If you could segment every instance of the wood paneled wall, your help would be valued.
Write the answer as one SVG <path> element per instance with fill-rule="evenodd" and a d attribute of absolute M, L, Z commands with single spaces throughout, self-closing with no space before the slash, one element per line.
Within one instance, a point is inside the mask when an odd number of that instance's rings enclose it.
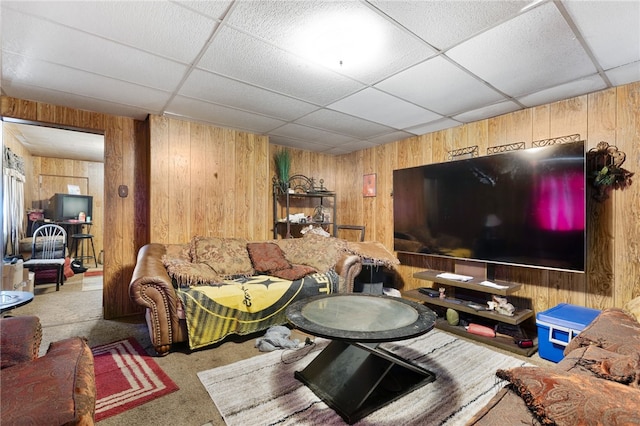
<path fill-rule="evenodd" d="M 105 135 L 104 193 L 104 291 L 103 296 L 104 316 L 107 320 L 141 312 L 140 308 L 131 301 L 128 294 L 128 286 L 135 263 L 137 251 L 148 239 L 145 234 L 148 223 L 140 219 L 148 217 L 148 181 L 146 183 L 148 166 L 148 138 L 145 139 L 144 126 L 132 119 L 2 96 L 0 100 L 0 115 L 28 121 L 101 132 Z M 125 198 L 118 197 L 118 186 L 123 184 L 129 187 L 129 196 Z"/>
<path fill-rule="evenodd" d="M 627 153 L 625 168 L 636 173 L 636 178 L 640 172 L 640 82 L 620 87 L 520 111 L 417 137 L 344 155 L 338 158 L 337 190 L 339 199 L 338 204 L 342 222 L 365 225 L 368 239 L 379 240 L 389 249 L 393 250 L 393 216 L 392 173 L 394 169 L 447 161 L 448 151 L 478 145 L 480 155 L 485 155 L 488 147 L 520 142 L 531 148 L 532 141 L 580 133 L 590 150 L 603 140 Z M 496 268 L 497 278 L 524 283 L 517 296 L 530 300 L 535 311 L 545 310 L 561 302 L 566 302 L 600 309 L 612 306 L 620 307 L 633 297 L 640 296 L 640 185 L 636 182 L 624 191 L 614 191 L 610 199 L 601 204 L 589 199 L 588 272 L 579 274 L 515 267 L 500 266 Z M 422 256 L 401 254 L 396 284 L 406 290 L 423 286 L 425 282 L 413 278 L 413 273 L 428 268 L 453 270 L 453 262 Z M 378 181 L 377 198 L 365 198 L 361 195 L 362 175 L 376 172 Z"/>
<path fill-rule="evenodd" d="M 274 175 L 273 153 L 281 147 L 269 144 L 266 137 L 152 115 L 147 122 L 3 97 L 0 113 L 5 116 L 60 125 L 104 131 L 106 149 L 104 171 L 105 318 L 114 318 L 140 312 L 128 299 L 128 285 L 138 249 L 147 242 L 182 243 L 195 235 L 238 236 L 254 240 L 270 239 L 272 235 L 271 182 Z M 522 141 L 530 148 L 532 141 L 578 133 L 592 148 L 603 139 L 628 154 L 625 168 L 640 174 L 640 82 L 529 109 L 340 156 L 292 150 L 292 172 L 324 180 L 327 188 L 337 190 L 338 223 L 366 226 L 366 239 L 379 241 L 393 250 L 393 222 L 392 173 L 394 169 L 445 161 L 449 150 L 478 145 L 480 154 L 486 153 L 486 147 Z M 502 266 L 497 268 L 498 278 L 525 283 L 518 296 L 532 300 L 534 309 L 543 310 L 563 302 L 595 307 L 620 306 L 640 293 L 640 185 L 636 182 L 628 190 L 614 192 L 609 200 L 602 204 L 590 203 L 588 273 L 576 274 Z M 414 272 L 430 267 L 440 269 L 451 267 L 451 262 L 419 256 L 402 255 L 397 284 L 405 289 L 420 287 L 425 283 L 411 278 Z M 363 174 L 377 174 L 377 197 L 362 197 Z M 118 185 L 129 186 L 129 196 L 121 199 L 117 194 Z"/>

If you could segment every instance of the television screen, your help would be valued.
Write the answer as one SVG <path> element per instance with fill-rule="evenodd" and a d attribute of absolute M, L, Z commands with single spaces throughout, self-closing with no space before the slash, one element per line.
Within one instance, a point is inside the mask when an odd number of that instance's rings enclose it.
<path fill-rule="evenodd" d="M 396 170 L 393 177 L 394 217 L 394 249 L 399 252 L 418 253 L 468 260 L 584 272 L 585 265 L 586 217 L 585 161 L 584 141 L 503 153 L 487 156 Z"/>
<path fill-rule="evenodd" d="M 79 213 L 84 212 L 87 217 L 92 217 L 92 205 L 93 197 L 88 195 L 81 195 L 57 193 L 50 198 L 48 208 L 46 212 L 48 218 L 57 221 L 62 221 L 72 219 L 78 219 Z"/>

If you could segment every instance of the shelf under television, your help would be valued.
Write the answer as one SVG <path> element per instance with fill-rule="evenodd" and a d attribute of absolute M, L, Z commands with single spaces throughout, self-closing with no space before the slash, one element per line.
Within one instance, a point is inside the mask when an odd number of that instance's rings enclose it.
<path fill-rule="evenodd" d="M 522 287 L 522 284 L 498 280 L 492 280 L 490 281 L 501 286 L 505 286 L 508 288 L 500 289 L 480 284 L 484 279 L 473 278 L 469 281 L 465 281 L 453 280 L 440 277 L 437 276 L 445 271 L 424 270 L 424 271 L 414 273 L 413 277 L 418 279 L 435 282 L 460 288 L 491 294 L 506 296 L 516 292 Z"/>

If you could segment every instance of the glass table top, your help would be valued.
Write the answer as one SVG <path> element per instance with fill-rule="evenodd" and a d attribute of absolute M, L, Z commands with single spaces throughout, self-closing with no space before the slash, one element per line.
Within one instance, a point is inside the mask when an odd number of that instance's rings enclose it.
<path fill-rule="evenodd" d="M 378 342 L 399 340 L 423 334 L 434 327 L 436 316 L 427 306 L 400 298 L 353 293 L 355 294 L 337 294 L 325 296 L 318 296 L 296 302 L 287 308 L 287 318 L 295 326 L 306 332 L 318 336 L 330 338 L 366 342 Z"/>

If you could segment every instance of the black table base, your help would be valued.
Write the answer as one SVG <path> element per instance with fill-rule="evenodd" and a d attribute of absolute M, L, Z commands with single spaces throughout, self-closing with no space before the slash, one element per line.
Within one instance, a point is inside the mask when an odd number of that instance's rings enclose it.
<path fill-rule="evenodd" d="M 376 410 L 390 403 L 415 389 L 434 381 L 436 377 L 434 373 L 414 365 L 392 353 L 378 347 L 378 343 L 367 344 L 334 340 L 303 370 L 295 373 L 295 377 L 310 388 L 318 396 L 341 416 L 348 424 L 352 424 Z"/>

